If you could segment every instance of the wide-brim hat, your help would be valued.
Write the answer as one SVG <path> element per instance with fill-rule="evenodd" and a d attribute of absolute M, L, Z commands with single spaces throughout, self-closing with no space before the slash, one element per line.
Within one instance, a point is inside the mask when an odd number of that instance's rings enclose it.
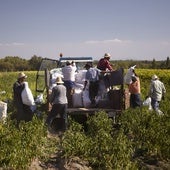
<path fill-rule="evenodd" d="M 65 82 L 63 82 L 61 77 L 57 77 L 56 79 L 56 83 L 59 84 L 63 84 Z"/>
<path fill-rule="evenodd" d="M 26 78 L 28 77 L 24 74 L 26 73 L 20 72 L 18 75 L 18 79 L 25 78 Z"/>
<path fill-rule="evenodd" d="M 108 53 L 105 53 L 104 56 L 104 58 L 110 58 L 112 56 Z"/>
<path fill-rule="evenodd" d="M 153 75 L 152 78 L 152 80 L 154 80 L 158 79 L 158 76 L 157 75 Z"/>

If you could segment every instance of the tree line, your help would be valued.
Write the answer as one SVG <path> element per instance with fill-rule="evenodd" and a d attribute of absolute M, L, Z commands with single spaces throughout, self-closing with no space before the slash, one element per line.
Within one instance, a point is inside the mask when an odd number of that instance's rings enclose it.
<path fill-rule="evenodd" d="M 0 70 L 1 72 L 12 71 L 27 71 L 32 70 L 30 71 L 38 70 L 39 67 L 42 59 L 42 57 L 39 57 L 35 55 L 28 60 L 17 56 L 8 56 L 4 58 L 0 59 Z"/>
<path fill-rule="evenodd" d="M 37 56 L 35 55 L 30 58 L 32 59 L 24 59 L 20 57 L 16 56 L 8 56 L 4 58 L 0 59 L 0 72 L 19 71 L 35 71 L 39 69 L 41 63 L 41 59 L 42 61 L 43 57 Z M 170 69 L 170 64 L 169 55 L 166 60 L 156 61 L 154 58 L 152 61 L 146 60 L 112 60 L 111 63 L 112 63 L 114 68 L 122 67 L 126 69 L 130 67 L 130 66 L 137 65 L 138 68 L 153 69 Z M 96 65 L 98 61 L 96 59 L 94 62 L 94 65 Z"/>

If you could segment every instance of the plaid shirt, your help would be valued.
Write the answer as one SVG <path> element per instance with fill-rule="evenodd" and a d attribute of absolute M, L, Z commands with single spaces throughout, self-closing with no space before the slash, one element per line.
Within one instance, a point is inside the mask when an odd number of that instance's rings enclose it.
<path fill-rule="evenodd" d="M 107 59 L 103 58 L 101 59 L 100 59 L 98 63 L 97 68 L 103 71 L 106 71 L 107 69 L 111 71 L 113 70 L 113 69 L 110 63 Z"/>

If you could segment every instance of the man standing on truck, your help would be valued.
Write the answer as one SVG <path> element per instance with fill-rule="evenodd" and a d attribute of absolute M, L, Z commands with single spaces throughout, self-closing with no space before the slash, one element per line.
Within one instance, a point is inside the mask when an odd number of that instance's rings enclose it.
<path fill-rule="evenodd" d="M 98 94 L 99 84 L 99 80 L 100 70 L 96 68 L 92 68 L 91 64 L 87 63 L 85 66 L 85 67 L 87 70 L 85 78 L 84 86 L 83 90 L 85 90 L 88 82 L 89 84 L 89 99 L 90 97 L 92 107 L 96 105 L 96 103 L 95 99 Z"/>
<path fill-rule="evenodd" d="M 112 65 L 109 60 L 110 60 L 111 55 L 109 53 L 105 53 L 104 56 L 104 58 L 100 59 L 97 65 L 97 68 L 101 70 L 102 71 L 113 71 Z"/>
<path fill-rule="evenodd" d="M 97 68 L 103 72 L 103 78 L 106 88 L 110 87 L 110 83 L 108 74 L 110 74 L 106 72 L 113 71 L 112 65 L 109 60 L 110 60 L 111 55 L 109 53 L 105 53 L 104 56 L 104 58 L 100 59 L 97 65 Z"/>
<path fill-rule="evenodd" d="M 74 62 L 68 61 L 66 62 L 66 66 L 63 67 L 62 70 L 64 84 L 66 87 L 67 91 L 68 107 L 72 107 L 72 95 L 74 94 L 75 82 L 75 76 L 77 68 L 76 67 L 73 63 Z"/>

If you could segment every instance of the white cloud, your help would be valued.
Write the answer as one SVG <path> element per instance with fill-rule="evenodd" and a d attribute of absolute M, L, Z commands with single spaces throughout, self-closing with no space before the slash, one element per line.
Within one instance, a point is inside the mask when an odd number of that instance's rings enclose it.
<path fill-rule="evenodd" d="M 107 40 L 97 41 L 99 40 L 92 40 L 84 42 L 84 43 L 89 44 L 101 44 L 104 43 L 102 44 L 111 43 L 120 43 L 118 44 L 127 43 L 131 43 L 131 41 L 129 40 L 121 40 L 117 38 L 109 40 Z"/>
<path fill-rule="evenodd" d="M 14 42 L 12 43 L 3 43 L 5 44 L 1 43 L 0 42 L 0 46 L 23 46 L 25 44 L 23 43 Z"/>
<path fill-rule="evenodd" d="M 23 46 L 25 44 L 23 43 L 19 43 L 16 42 L 12 43 L 12 45 L 17 46 Z"/>

